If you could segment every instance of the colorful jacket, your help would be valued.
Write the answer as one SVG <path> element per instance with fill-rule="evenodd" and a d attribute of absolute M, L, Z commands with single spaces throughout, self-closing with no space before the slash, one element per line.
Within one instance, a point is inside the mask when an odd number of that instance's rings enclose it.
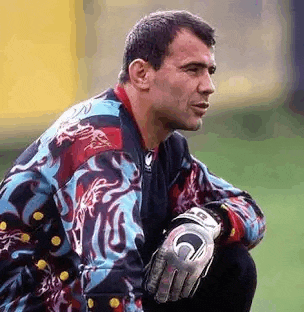
<path fill-rule="evenodd" d="M 172 218 L 193 206 L 205 206 L 218 212 L 225 221 L 225 234 L 219 243 L 223 244 L 240 241 L 251 249 L 262 239 L 265 228 L 265 222 L 261 210 L 249 195 L 210 173 L 204 164 L 190 155 L 185 137 L 175 132 L 155 150 L 145 149 L 139 130 L 132 116 L 131 107 L 122 87 L 117 87 L 87 101 L 74 106 L 65 113 L 38 139 L 22 153 L 2 182 L 0 189 L 0 311 L 55 311 L 142 311 L 141 298 L 143 294 L 142 284 L 144 267 L 162 240 L 162 234 Z"/>

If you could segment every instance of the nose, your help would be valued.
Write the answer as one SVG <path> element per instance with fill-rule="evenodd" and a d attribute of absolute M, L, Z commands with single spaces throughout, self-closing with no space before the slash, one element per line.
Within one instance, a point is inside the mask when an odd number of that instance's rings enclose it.
<path fill-rule="evenodd" d="M 199 81 L 197 88 L 198 93 L 199 93 L 202 95 L 208 96 L 215 92 L 215 86 L 211 77 L 211 76 L 207 70 L 200 78 Z"/>

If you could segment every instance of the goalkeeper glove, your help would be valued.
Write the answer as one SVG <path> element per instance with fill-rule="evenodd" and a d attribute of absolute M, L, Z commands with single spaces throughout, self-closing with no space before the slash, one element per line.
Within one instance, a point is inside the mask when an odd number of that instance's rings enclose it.
<path fill-rule="evenodd" d="M 151 260 L 147 266 L 146 289 L 149 293 L 154 294 L 155 300 L 161 303 L 169 301 L 175 301 L 181 298 L 185 298 L 192 297 L 196 290 L 202 277 L 206 276 L 213 258 L 214 248 L 214 241 L 219 235 L 221 231 L 221 226 L 219 221 L 215 219 L 215 215 L 212 210 L 194 207 L 172 220 L 171 226 L 167 233 L 163 243 L 153 255 Z"/>

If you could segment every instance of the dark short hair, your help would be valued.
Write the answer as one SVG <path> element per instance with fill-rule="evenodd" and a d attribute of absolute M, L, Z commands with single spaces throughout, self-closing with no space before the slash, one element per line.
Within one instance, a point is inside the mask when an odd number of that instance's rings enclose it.
<path fill-rule="evenodd" d="M 155 70 L 158 70 L 161 66 L 164 59 L 168 54 L 168 47 L 181 29 L 188 29 L 200 39 L 209 47 L 215 46 L 214 29 L 206 23 L 202 18 L 187 11 L 159 11 L 150 14 L 139 20 L 133 27 L 127 36 L 125 44 L 122 69 L 119 75 L 119 83 L 126 83 L 129 79 L 129 75 L 128 68 L 132 61 L 139 58 L 149 62 Z"/>

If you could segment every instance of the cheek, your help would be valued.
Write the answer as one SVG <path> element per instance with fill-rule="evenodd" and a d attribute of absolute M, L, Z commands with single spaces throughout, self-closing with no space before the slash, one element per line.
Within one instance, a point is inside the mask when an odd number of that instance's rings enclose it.
<path fill-rule="evenodd" d="M 170 86 L 169 91 L 170 94 L 172 99 L 176 101 L 181 105 L 186 101 L 188 101 L 188 99 L 191 93 L 191 87 L 190 89 L 189 84 L 187 81 L 180 79 L 182 80 L 179 80 L 169 83 Z"/>
<path fill-rule="evenodd" d="M 168 103 L 168 104 L 174 102 L 176 103 L 184 94 L 184 92 L 182 87 L 183 86 L 178 83 L 173 83 L 170 81 L 163 80 L 158 84 L 154 95 L 164 102 L 163 104 Z"/>
<path fill-rule="evenodd" d="M 183 98 L 184 100 L 187 99 L 192 96 L 192 94 L 196 92 L 196 83 L 195 79 L 191 79 L 188 77 L 185 78 L 184 75 L 178 75 L 180 76 L 176 76 L 174 82 L 171 83 L 171 91 L 179 97 Z"/>
<path fill-rule="evenodd" d="M 176 73 L 175 75 L 165 75 L 155 82 L 155 91 L 154 95 L 161 99 L 165 102 L 181 106 L 185 106 L 195 89 L 194 82 L 186 78 L 183 74 Z"/>
<path fill-rule="evenodd" d="M 184 87 L 185 86 L 180 85 L 176 85 L 172 87 L 171 90 L 172 95 L 176 98 L 181 98 L 179 99 L 186 97 L 187 92 L 186 91 Z"/>

